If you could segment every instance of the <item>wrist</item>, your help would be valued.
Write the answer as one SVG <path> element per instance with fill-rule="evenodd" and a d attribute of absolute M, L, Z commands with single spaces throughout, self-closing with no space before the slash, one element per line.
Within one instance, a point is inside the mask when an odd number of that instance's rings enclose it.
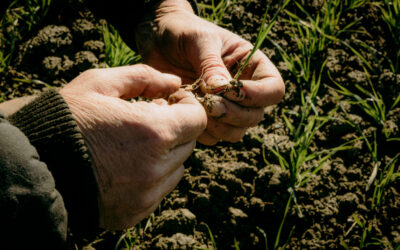
<path fill-rule="evenodd" d="M 162 22 L 169 22 L 168 19 L 173 18 L 177 14 L 182 13 L 186 15 L 191 15 L 195 16 L 198 14 L 198 10 L 197 5 L 195 0 L 165 0 L 163 1 L 157 1 L 152 5 L 148 7 L 141 20 L 136 27 L 135 31 L 135 35 L 136 47 L 139 52 L 142 56 L 145 59 L 148 54 L 155 45 L 157 38 L 163 37 L 162 36 L 163 31 L 160 28 Z"/>
<path fill-rule="evenodd" d="M 165 0 L 160 3 L 156 11 L 156 16 L 162 15 L 173 12 L 179 11 L 183 11 L 195 14 L 191 4 L 188 1 L 184 0 Z"/>

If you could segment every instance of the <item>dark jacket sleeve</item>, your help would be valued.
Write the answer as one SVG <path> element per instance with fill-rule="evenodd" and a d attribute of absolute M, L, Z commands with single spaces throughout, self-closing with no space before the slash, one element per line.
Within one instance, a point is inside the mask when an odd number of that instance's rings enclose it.
<path fill-rule="evenodd" d="M 54 179 L 44 163 L 39 160 L 39 156 L 37 152 L 23 133 L 17 128 L 2 117 L 0 119 L 0 236 L 1 248 L 5 247 L 9 249 L 32 249 L 32 247 L 37 246 L 41 249 L 61 249 L 65 248 L 67 229 L 67 215 L 61 195 L 55 188 Z"/>
<path fill-rule="evenodd" d="M 33 249 L 35 245 L 42 249 L 48 244 L 48 249 L 60 249 L 65 246 L 67 226 L 72 229 L 72 233 L 85 236 L 96 231 L 98 223 L 97 186 L 91 167 L 90 157 L 78 127 L 67 105 L 61 96 L 55 91 L 48 91 L 5 120 L 2 116 L 0 126 L 0 222 L 0 238 L 5 237 L 11 241 L 27 237 L 28 234 L 32 241 L 27 243 L 30 247 L 21 249 Z"/>

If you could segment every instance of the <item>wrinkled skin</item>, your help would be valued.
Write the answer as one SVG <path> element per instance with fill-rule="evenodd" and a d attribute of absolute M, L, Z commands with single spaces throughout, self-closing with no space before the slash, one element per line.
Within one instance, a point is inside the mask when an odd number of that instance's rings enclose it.
<path fill-rule="evenodd" d="M 98 184 L 99 198 L 100 227 L 111 229 L 124 229 L 134 225 L 154 211 L 161 201 L 177 184 L 182 177 L 184 172 L 183 163 L 192 152 L 197 138 L 205 129 L 207 118 L 204 109 L 195 98 L 193 94 L 182 90 L 177 92 L 181 84 L 181 78 L 161 73 L 146 65 L 138 65 L 106 69 L 95 69 L 86 71 L 63 88 L 60 92 L 68 104 L 89 148 L 93 161 L 93 170 Z M 173 94 L 174 102 L 169 104 L 163 99 L 157 99 L 152 102 L 131 102 L 124 100 L 139 96 L 150 98 L 162 98 Z"/>
<path fill-rule="evenodd" d="M 168 72 L 180 76 L 184 84 L 190 84 L 201 78 L 205 80 L 206 85 L 201 88 L 204 93 L 213 93 L 220 92 L 220 88 L 228 85 L 234 74 L 238 69 L 238 65 L 245 60 L 252 47 L 250 43 L 229 31 L 202 19 L 196 16 L 188 3 L 183 0 L 168 0 L 161 3 L 155 13 L 154 23 L 157 30 L 149 31 L 149 26 L 145 23 L 137 29 L 138 46 L 144 58 L 144 62 L 163 72 Z M 240 77 L 240 81 L 243 85 L 240 90 L 232 89 L 221 96 L 215 96 L 210 105 L 216 105 L 216 108 L 208 109 L 208 121 L 206 130 L 197 140 L 203 144 L 212 145 L 221 140 L 236 142 L 243 137 L 248 127 L 254 126 L 263 119 L 264 107 L 277 103 L 282 99 L 285 90 L 283 81 L 277 69 L 261 51 L 257 51 L 253 56 Z M 146 37 L 145 41 L 141 42 L 141 37 Z M 149 43 L 149 33 L 151 38 Z"/>

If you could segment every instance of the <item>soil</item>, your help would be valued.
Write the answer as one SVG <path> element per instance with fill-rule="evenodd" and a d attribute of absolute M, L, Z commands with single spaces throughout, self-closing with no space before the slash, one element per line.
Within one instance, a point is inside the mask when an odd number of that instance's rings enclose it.
<path fill-rule="evenodd" d="M 195 151 L 185 163 L 186 168 L 184 177 L 175 190 L 165 198 L 159 208 L 152 216 L 141 223 L 135 249 L 170 249 L 215 248 L 209 234 L 210 229 L 219 249 L 232 249 L 237 243 L 241 249 L 266 249 L 265 232 L 269 247 L 273 248 L 289 197 L 291 174 L 280 167 L 279 162 L 269 149 L 275 147 L 287 160 L 294 143 L 282 117 L 283 109 L 299 110 L 301 89 L 279 55 L 279 51 L 270 42 L 265 42 L 262 49 L 278 67 L 286 84 L 286 94 L 281 104 L 265 108 L 265 118 L 258 126 L 250 128 L 242 140 L 236 144 L 222 142 L 212 147 L 198 145 Z M 373 169 L 372 159 L 364 140 L 357 140 L 351 149 L 337 153 L 323 164 L 319 172 L 311 177 L 304 185 L 295 189 L 295 201 L 292 200 L 280 237 L 280 246 L 290 249 L 334 249 L 343 247 L 343 242 L 352 248 L 361 248 L 363 243 L 380 241 L 381 245 L 369 247 L 393 249 L 400 244 L 400 180 L 395 181 L 388 186 L 382 205 L 371 209 L 372 190 L 364 191 Z M 61 87 L 86 69 L 104 67 L 104 44 L 99 30 L 100 22 L 81 6 L 77 12 L 76 8 L 59 10 L 48 17 L 37 31 L 29 36 L 20 45 L 11 67 L 1 76 L 0 91 L 7 99 L 39 92 L 50 86 Z M 359 51 L 378 70 L 370 75 L 375 88 L 387 103 L 392 103 L 400 91 L 400 75 L 392 72 L 385 58 L 392 56 L 391 36 L 379 17 L 379 9 L 371 4 L 366 4 L 357 9 L 347 12 L 340 22 L 344 24 L 360 19 L 355 28 L 366 32 L 345 34 L 344 39 L 354 45 L 360 40 L 381 51 L 381 56 L 375 58 L 365 49 Z M 355 105 L 345 103 L 343 109 L 336 112 L 333 119 L 318 131 L 310 151 L 328 150 L 358 137 L 360 133 L 345 121 L 347 111 L 355 123 L 359 125 L 365 135 L 370 136 L 378 129 L 373 120 Z M 363 69 L 363 63 L 347 48 L 333 42 L 327 50 L 316 58 L 314 63 L 320 63 L 326 58 L 326 68 L 333 79 L 347 88 L 354 90 L 356 84 L 369 89 L 368 78 Z M 275 1 L 240 0 L 228 8 L 222 21 L 226 28 L 254 43 L 267 4 L 274 12 L 278 7 Z M 289 29 L 281 17 L 268 35 L 289 53 L 299 53 L 295 42 L 289 35 Z M 326 115 L 339 104 L 336 93 L 325 85 L 334 86 L 327 76 L 320 91 L 317 108 L 321 115 Z M 104 232 L 85 249 L 113 249 L 124 232 Z M 387 142 L 378 137 L 383 164 L 389 162 L 399 151 L 399 142 Z M 394 137 L 400 137 L 400 107 L 388 112 L 386 126 Z M 312 14 L 321 8 L 322 1 L 300 0 L 300 4 Z M 371 227 L 364 229 L 355 222 L 356 217 Z M 89 243 L 82 239 L 74 239 L 80 247 Z M 296 12 L 296 5 L 288 5 L 291 11 Z M 368 232 L 365 241 L 362 237 L 364 232 Z M 382 136 L 382 131 L 377 131 L 378 136 Z"/>

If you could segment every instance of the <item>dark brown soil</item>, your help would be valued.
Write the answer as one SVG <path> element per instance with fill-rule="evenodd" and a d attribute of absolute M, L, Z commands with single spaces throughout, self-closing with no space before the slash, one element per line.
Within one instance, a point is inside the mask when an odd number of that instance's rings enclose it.
<path fill-rule="evenodd" d="M 243 249 L 266 249 L 263 230 L 268 238 L 268 246 L 272 249 L 283 218 L 287 202 L 291 194 L 289 190 L 292 176 L 288 170 L 283 170 L 269 148 L 275 147 L 287 158 L 294 143 L 282 117 L 283 109 L 300 110 L 300 87 L 283 62 L 278 50 L 266 41 L 262 49 L 279 68 L 286 83 L 287 92 L 281 104 L 265 108 L 265 119 L 258 127 L 250 128 L 241 142 L 234 144 L 222 142 L 213 147 L 199 146 L 185 163 L 186 169 L 184 178 L 173 192 L 167 196 L 151 218 L 142 222 L 135 249 L 171 249 L 214 248 L 208 232 L 210 228 L 218 249 L 233 249 L 235 242 Z M 380 242 L 380 245 L 368 246 L 372 249 L 394 249 L 400 245 L 400 181 L 392 182 L 387 189 L 382 205 L 371 209 L 372 190 L 364 191 L 373 168 L 372 159 L 364 140 L 357 140 L 351 149 L 336 154 L 324 164 L 319 172 L 304 185 L 295 189 L 295 195 L 283 226 L 279 245 L 291 249 L 331 249 L 342 248 L 342 241 L 352 248 L 362 248 L 363 233 L 368 232 L 364 243 Z M 41 91 L 49 85 L 60 87 L 84 70 L 104 66 L 104 44 L 98 29 L 99 23 L 88 12 L 71 8 L 49 16 L 38 32 L 27 38 L 20 46 L 14 61 L 5 75 L 1 76 L 0 90 L 7 99 Z M 363 33 L 347 34 L 343 36 L 355 47 L 360 39 L 383 54 L 375 59 L 368 50 L 359 49 L 363 56 L 369 60 L 376 70 L 370 76 L 375 88 L 387 103 L 392 103 L 400 91 L 400 74 L 392 73 L 385 58 L 391 56 L 392 43 L 386 27 L 379 18 L 379 10 L 373 4 L 366 4 L 358 9 L 347 12 L 340 22 L 345 24 L 362 17 L 355 28 L 367 31 Z M 324 53 L 315 58 L 315 63 L 320 63 L 327 58 L 326 68 L 333 79 L 347 88 L 354 90 L 355 83 L 369 89 L 367 76 L 364 72 L 362 61 L 347 48 L 333 42 Z M 275 1 L 238 0 L 236 4 L 228 8 L 223 20 L 227 28 L 254 43 L 267 4 L 275 11 L 278 7 Z M 334 119 L 320 129 L 310 150 L 314 151 L 332 148 L 361 136 L 354 127 L 345 122 L 346 114 L 340 110 L 333 115 Z M 326 115 L 338 105 L 335 92 L 326 86 L 335 86 L 326 76 L 320 91 L 317 108 L 321 115 Z M 360 127 L 366 136 L 371 136 L 377 128 L 373 120 L 355 105 L 346 104 L 343 108 Z M 281 18 L 269 35 L 289 53 L 299 53 L 293 40 L 288 34 L 288 28 Z M 380 154 L 385 165 L 399 151 L 400 143 L 383 141 L 382 131 L 377 131 Z M 123 232 L 105 232 L 90 247 L 97 249 L 113 249 Z M 400 137 L 400 108 L 395 108 L 388 113 L 386 125 L 394 137 Z M 314 13 L 321 7 L 322 1 L 303 0 L 299 1 L 310 13 Z M 370 229 L 363 229 L 355 221 L 355 217 L 365 222 Z M 14 79 L 40 79 L 41 81 L 19 81 Z M 296 12 L 296 5 L 288 5 L 291 11 Z M 264 161 L 263 150 L 268 163 Z"/>

